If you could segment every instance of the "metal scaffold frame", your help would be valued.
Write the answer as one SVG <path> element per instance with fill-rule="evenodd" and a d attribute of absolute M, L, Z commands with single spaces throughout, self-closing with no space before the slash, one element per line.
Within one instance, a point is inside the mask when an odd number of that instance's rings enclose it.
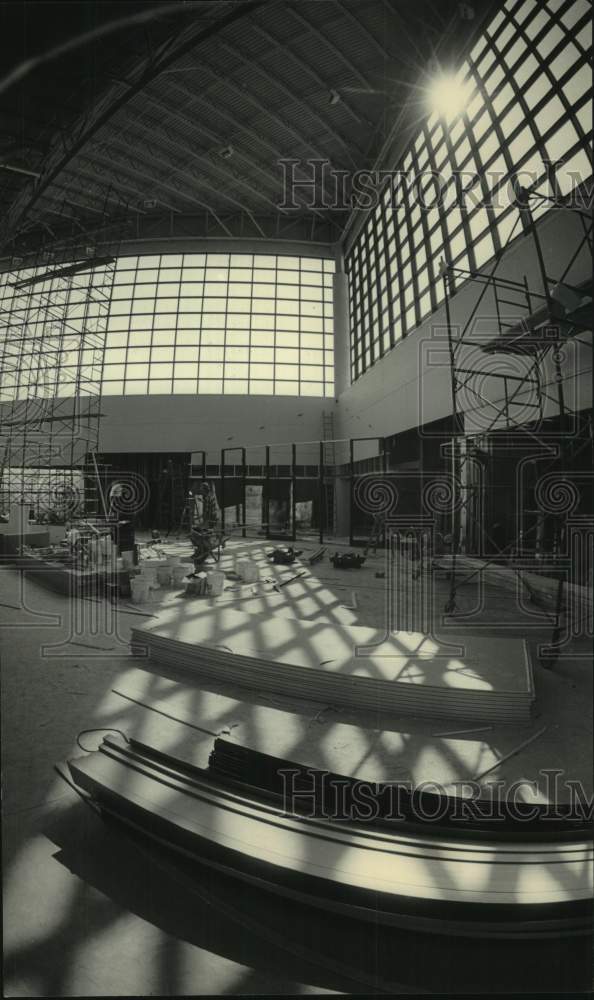
<path fill-rule="evenodd" d="M 90 234 L 77 227 L 68 238 L 58 241 L 50 238 L 32 254 L 22 257 L 15 252 L 3 274 L 0 324 L 3 329 L 0 357 L 2 377 L 0 444 L 0 494 L 6 507 L 17 501 L 31 503 L 37 516 L 66 518 L 74 514 L 102 515 L 100 472 L 94 459 L 99 446 L 103 368 L 112 290 L 117 259 L 126 223 L 124 210 L 114 223 L 108 214 L 109 197 L 106 197 L 101 225 Z M 100 248 L 94 240 L 100 236 Z"/>
<path fill-rule="evenodd" d="M 592 285 L 585 283 L 577 288 L 565 282 L 568 272 L 586 244 L 592 253 L 592 217 L 579 206 L 568 204 L 561 207 L 577 212 L 582 224 L 583 235 L 560 278 L 555 280 L 548 275 L 539 235 L 534 220 L 530 202 L 536 193 L 517 187 L 518 219 L 522 219 L 534 245 L 543 292 L 530 289 L 525 275 L 521 281 L 495 278 L 500 255 L 489 274 L 470 272 L 442 262 L 442 268 L 451 387 L 453 438 L 443 451 L 451 463 L 452 480 L 450 588 L 444 611 L 451 615 L 457 611 L 456 597 L 458 588 L 503 556 L 521 552 L 526 536 L 521 532 L 476 570 L 460 571 L 457 557 L 462 554 L 462 517 L 488 538 L 487 528 L 472 515 L 481 481 L 468 485 L 468 463 L 492 430 L 503 428 L 520 442 L 525 439 L 526 428 L 543 424 L 545 402 L 552 402 L 558 410 L 559 432 L 564 436 L 560 446 L 543 443 L 544 456 L 548 463 L 540 475 L 554 470 L 559 477 L 571 474 L 571 459 L 586 447 L 592 448 L 592 421 L 570 407 L 565 395 L 561 366 L 561 346 L 591 327 Z M 486 427 L 473 434 L 467 433 L 464 410 L 459 402 L 462 392 L 470 398 L 473 392 L 472 380 L 484 375 L 484 371 L 460 363 L 460 353 L 467 347 L 477 347 L 485 354 L 504 353 L 521 356 L 527 364 L 522 376 L 490 370 L 489 377 L 501 380 L 503 391 L 499 406 L 475 392 L 478 401 L 493 408 L 494 415 Z M 457 275 L 481 284 L 483 288 L 461 332 L 455 337 L 451 314 L 452 289 Z M 468 336 L 479 308 L 489 288 L 493 291 L 498 335 L 487 342 L 477 342 Z M 565 609 L 565 570 L 555 571 L 557 587 L 551 642 L 544 659 L 549 664 L 556 662 L 563 633 L 562 620 Z M 555 519 L 556 556 L 567 540 L 567 515 L 551 514 Z M 543 375 L 543 364 L 550 355 L 553 363 L 555 394 L 549 394 Z M 502 305 L 512 306 L 523 312 L 519 322 L 506 322 L 502 317 Z M 523 401 L 520 420 L 513 412 L 513 403 L 528 389 L 532 389 L 533 400 Z M 517 571 L 520 582 L 534 595 L 525 578 Z M 567 434 L 570 419 L 574 420 L 575 434 Z M 536 520 L 531 530 L 536 531 L 540 523 Z M 570 303 L 562 301 L 564 290 Z M 589 306 L 583 304 L 589 295 Z M 518 298 L 504 298 L 511 294 Z"/>

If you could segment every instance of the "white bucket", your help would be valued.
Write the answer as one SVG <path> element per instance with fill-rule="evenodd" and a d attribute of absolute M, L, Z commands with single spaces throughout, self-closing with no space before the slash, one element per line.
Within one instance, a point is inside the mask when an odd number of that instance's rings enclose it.
<path fill-rule="evenodd" d="M 225 574 L 221 571 L 215 570 L 207 573 L 207 582 L 210 594 L 213 596 L 217 596 L 222 593 L 225 579 Z"/>
<path fill-rule="evenodd" d="M 172 566 L 171 571 L 172 580 L 175 585 L 181 585 L 184 581 L 187 574 L 187 567 L 181 564 Z"/>
<path fill-rule="evenodd" d="M 247 583 L 254 582 L 258 579 L 258 569 L 255 563 L 250 559 L 242 559 L 237 561 L 236 566 L 236 570 L 239 576 Z"/>
<path fill-rule="evenodd" d="M 147 581 L 139 577 L 130 580 L 132 600 L 136 602 L 144 602 L 148 600 L 148 595 L 149 589 Z"/>

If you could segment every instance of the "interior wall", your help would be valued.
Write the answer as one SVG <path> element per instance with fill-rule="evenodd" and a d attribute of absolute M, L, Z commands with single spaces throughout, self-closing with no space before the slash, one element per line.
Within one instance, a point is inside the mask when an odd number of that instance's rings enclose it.
<path fill-rule="evenodd" d="M 322 436 L 322 413 L 336 410 L 335 399 L 329 398 L 247 396 L 184 396 L 103 397 L 101 406 L 103 414 L 100 435 L 100 451 L 105 453 L 126 452 L 188 452 L 206 450 L 209 462 L 219 463 L 221 448 L 248 447 L 247 461 L 262 462 L 264 445 L 274 446 L 271 461 L 283 461 L 286 450 L 290 462 L 290 451 L 280 446 L 294 442 L 315 442 L 299 446 L 299 461 L 317 462 L 319 440 Z M 239 464 L 241 454 L 230 452 L 226 461 Z"/>
<path fill-rule="evenodd" d="M 338 436 L 349 437 L 376 434 L 386 436 L 445 417 L 452 412 L 450 372 L 445 321 L 445 309 L 443 305 L 338 397 Z M 583 229 L 578 215 L 565 210 L 552 210 L 538 225 L 548 276 L 559 280 L 583 236 Z M 564 349 L 562 367 L 568 401 L 576 410 L 591 406 L 591 381 L 592 361 L 591 346 L 574 342 Z M 526 275 L 530 288 L 543 293 L 533 239 L 524 235 L 510 245 L 496 270 L 496 277 L 520 280 Z M 451 315 L 455 337 L 464 328 L 483 286 L 469 280 L 451 300 Z M 472 340 L 472 333 L 482 341 L 498 333 L 493 296 L 490 291 L 484 298 L 468 336 Z M 565 278 L 569 282 L 577 283 L 590 277 L 592 265 L 589 249 L 583 247 Z M 492 356 L 488 363 L 490 371 L 503 371 L 520 374 L 525 368 L 525 362 L 513 356 L 498 354 Z M 489 378 L 483 387 L 484 395 L 493 400 L 503 395 L 502 379 Z M 507 305 L 505 315 L 509 321 L 520 319 L 526 312 Z M 348 328 L 335 331 L 336 338 L 348 338 Z M 555 403 L 547 402 L 546 416 L 556 412 Z M 584 333 L 580 339 L 591 341 L 591 333 Z M 494 267 L 491 263 L 482 271 L 489 274 Z M 554 376 L 547 361 L 548 379 Z M 461 352 L 459 363 L 464 365 L 464 357 Z"/>

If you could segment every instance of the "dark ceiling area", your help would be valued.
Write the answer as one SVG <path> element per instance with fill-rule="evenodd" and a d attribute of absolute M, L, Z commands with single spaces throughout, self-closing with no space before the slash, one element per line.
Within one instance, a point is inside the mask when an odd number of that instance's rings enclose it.
<path fill-rule="evenodd" d="M 330 171 L 353 172 L 395 159 L 423 111 L 423 86 L 438 69 L 456 63 L 496 4 L 485 0 L 466 5 L 446 0 L 219 0 L 212 2 L 127 3 L 56 2 L 0 4 L 0 29 L 5 49 L 0 87 L 0 254 L 5 258 L 74 237 L 100 233 L 113 222 L 125 223 L 127 238 L 173 235 L 240 236 L 338 241 L 349 214 L 344 205 L 334 206 L 336 188 Z M 317 170 L 315 189 L 297 188 L 293 207 L 283 206 L 283 160 L 296 160 L 294 178 L 311 181 L 313 170 L 302 161 L 324 161 L 328 166 Z"/>

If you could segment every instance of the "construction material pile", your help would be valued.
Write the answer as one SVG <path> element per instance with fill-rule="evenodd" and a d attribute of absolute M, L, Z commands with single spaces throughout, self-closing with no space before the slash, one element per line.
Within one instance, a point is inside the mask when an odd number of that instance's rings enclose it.
<path fill-rule="evenodd" d="M 273 691 L 285 696 L 396 713 L 515 723 L 529 720 L 535 695 L 526 642 L 520 638 L 501 638 L 496 645 L 489 638 L 450 636 L 441 642 L 420 633 L 395 632 L 388 635 L 371 628 L 245 613 L 228 607 L 198 609 L 189 614 L 186 606 L 164 608 L 158 617 L 132 632 L 132 649 L 152 660 L 239 686 Z"/>

